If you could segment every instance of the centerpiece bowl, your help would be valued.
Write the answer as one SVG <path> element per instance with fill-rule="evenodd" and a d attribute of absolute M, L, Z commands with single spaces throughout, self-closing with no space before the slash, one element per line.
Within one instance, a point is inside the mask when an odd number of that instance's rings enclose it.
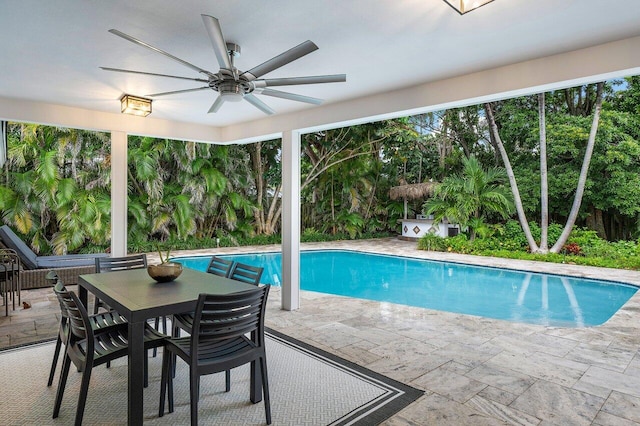
<path fill-rule="evenodd" d="M 158 282 L 169 282 L 174 280 L 179 277 L 183 270 L 183 267 L 181 263 L 171 262 L 167 262 L 156 265 L 149 265 L 147 269 L 149 276 Z"/>

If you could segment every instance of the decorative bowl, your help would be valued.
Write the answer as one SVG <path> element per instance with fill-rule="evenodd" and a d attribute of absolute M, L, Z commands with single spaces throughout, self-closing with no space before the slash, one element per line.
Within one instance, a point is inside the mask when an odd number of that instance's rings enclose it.
<path fill-rule="evenodd" d="M 179 277 L 183 270 L 182 264 L 173 262 L 167 262 L 157 265 L 149 265 L 147 269 L 149 276 L 158 282 L 169 282 L 174 280 Z"/>

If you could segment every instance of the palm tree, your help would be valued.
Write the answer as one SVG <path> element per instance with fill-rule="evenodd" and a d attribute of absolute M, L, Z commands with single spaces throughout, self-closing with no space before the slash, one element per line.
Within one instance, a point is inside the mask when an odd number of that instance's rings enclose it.
<path fill-rule="evenodd" d="M 503 218 L 507 218 L 514 210 L 514 203 L 509 189 L 506 185 L 506 175 L 503 169 L 495 168 L 484 170 L 474 156 L 463 159 L 463 169 L 461 174 L 446 177 L 442 182 L 435 187 L 433 197 L 426 202 L 423 207 L 424 212 L 429 215 L 433 214 L 436 222 L 447 220 L 456 222 L 463 226 L 468 226 L 470 230 L 470 239 L 475 239 L 476 231 L 484 225 L 488 214 L 496 214 Z"/>
<path fill-rule="evenodd" d="M 585 150 L 584 157 L 571 210 L 562 233 L 551 249 L 547 249 L 548 208 L 546 150 L 546 125 L 544 101 L 544 95 L 539 96 L 539 101 L 540 155 L 544 156 L 541 160 L 541 192 L 542 202 L 541 245 L 538 246 L 532 235 L 524 210 L 515 176 L 507 153 L 504 147 L 490 103 L 485 103 L 484 107 L 492 140 L 499 151 L 505 165 L 519 218 L 521 226 L 528 242 L 531 252 L 546 253 L 559 253 L 569 237 L 579 213 L 585 188 L 590 163 L 594 148 L 603 102 L 604 82 L 598 82 L 596 86 L 595 102 L 593 104 L 593 115 L 591 127 Z M 570 106 L 570 110 L 575 109 Z"/>

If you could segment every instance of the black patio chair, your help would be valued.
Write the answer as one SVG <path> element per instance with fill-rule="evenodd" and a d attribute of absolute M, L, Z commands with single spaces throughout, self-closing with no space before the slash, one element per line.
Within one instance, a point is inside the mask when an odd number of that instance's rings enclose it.
<path fill-rule="evenodd" d="M 221 258 L 217 256 L 213 255 L 205 272 L 220 276 L 228 277 L 230 272 L 233 265 L 233 261 Z"/>
<path fill-rule="evenodd" d="M 110 311 L 90 316 L 89 317 L 89 322 L 94 333 L 102 333 L 106 331 L 122 329 L 126 332 L 128 326 L 126 320 L 120 316 L 116 311 Z M 66 345 L 68 341 L 70 328 L 67 312 L 60 298 L 58 296 L 61 312 L 58 336 L 57 336 L 53 359 L 47 384 L 48 387 L 52 385 L 59 356 L 63 343 Z M 52 273 L 46 278 L 55 282 L 54 291 L 57 294 L 67 290 L 61 280 L 53 273 Z"/>
<path fill-rule="evenodd" d="M 173 366 L 176 356 L 184 360 L 189 366 L 190 390 L 191 425 L 198 425 L 198 407 L 200 383 L 200 376 L 229 370 L 251 362 L 259 362 L 266 419 L 267 424 L 271 424 L 271 416 L 264 332 L 264 324 L 266 304 L 270 286 L 256 287 L 256 289 L 222 296 L 215 295 L 200 294 L 195 312 L 191 337 L 167 339 L 163 357 L 160 401 L 159 408 L 159 417 L 164 415 L 165 399 L 168 395 L 169 412 L 174 412 L 173 389 Z"/>
<path fill-rule="evenodd" d="M 229 274 L 229 278 L 250 284 L 257 285 L 260 283 L 260 280 L 264 270 L 264 268 L 245 264 L 238 262 L 236 262 L 231 270 Z"/>
<path fill-rule="evenodd" d="M 59 414 L 70 367 L 72 361 L 78 370 L 82 372 L 82 377 L 75 420 L 75 426 L 81 426 L 92 369 L 97 366 L 127 355 L 128 351 L 127 333 L 128 327 L 117 327 L 94 331 L 86 309 L 76 294 L 65 289 L 54 288 L 55 293 L 65 310 L 68 319 L 69 331 L 65 354 L 54 406 L 53 418 L 57 418 Z M 154 348 L 164 345 L 166 337 L 150 327 L 145 327 L 144 343 L 145 349 Z M 145 362 L 145 374 L 147 368 Z"/>
<path fill-rule="evenodd" d="M 16 296 L 18 299 L 18 303 L 20 306 L 21 300 L 21 293 L 20 274 L 21 266 L 20 259 L 15 250 L 3 248 L 0 248 L 0 290 L 5 308 L 5 315 L 9 316 L 9 300 L 12 300 L 12 308 L 15 312 L 16 300 Z"/>

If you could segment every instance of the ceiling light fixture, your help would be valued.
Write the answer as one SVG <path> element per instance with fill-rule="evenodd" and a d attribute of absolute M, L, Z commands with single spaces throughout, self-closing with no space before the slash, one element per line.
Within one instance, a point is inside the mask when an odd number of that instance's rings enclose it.
<path fill-rule="evenodd" d="M 494 0 L 443 0 L 458 12 L 462 15 L 473 10 L 493 1 Z"/>
<path fill-rule="evenodd" d="M 121 103 L 121 112 L 128 114 L 145 117 L 149 115 L 152 111 L 152 99 L 147 99 L 126 94 L 120 99 Z"/>

